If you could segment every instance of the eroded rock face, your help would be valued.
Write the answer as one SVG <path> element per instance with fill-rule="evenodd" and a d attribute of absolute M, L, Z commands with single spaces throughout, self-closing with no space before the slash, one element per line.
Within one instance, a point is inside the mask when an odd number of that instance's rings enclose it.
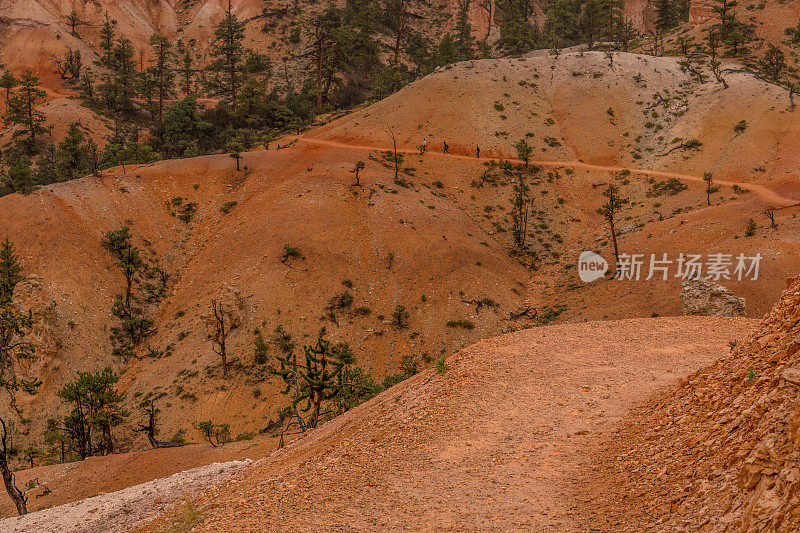
<path fill-rule="evenodd" d="M 61 345 L 58 333 L 58 323 L 56 311 L 56 302 L 48 296 L 41 277 L 32 275 L 17 284 L 14 291 L 12 303 L 17 311 L 24 314 L 31 313 L 33 321 L 33 325 L 27 333 L 24 340 L 33 347 L 33 356 L 19 361 L 19 367 L 24 378 L 29 379 L 41 377 L 43 369 L 58 355 Z"/>
<path fill-rule="evenodd" d="M 745 299 L 734 295 L 730 290 L 718 284 L 702 279 L 692 279 L 683 282 L 681 295 L 682 305 L 682 315 L 687 316 L 695 315 L 708 316 L 745 317 Z"/>

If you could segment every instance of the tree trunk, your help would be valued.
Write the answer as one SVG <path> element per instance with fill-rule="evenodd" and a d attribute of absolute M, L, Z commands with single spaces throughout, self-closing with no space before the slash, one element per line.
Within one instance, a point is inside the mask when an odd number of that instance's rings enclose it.
<path fill-rule="evenodd" d="M 0 423 L 2 426 L 2 435 L 0 439 L 2 446 L 0 449 L 0 473 L 2 476 L 7 493 L 14 503 L 16 507 L 19 516 L 27 514 L 27 500 L 23 493 L 16 487 L 14 480 L 14 475 L 8 465 L 7 458 L 7 430 L 4 420 L 0 417 Z"/>
<path fill-rule="evenodd" d="M 0 472 L 2 475 L 6 490 L 16 507 L 18 514 L 21 515 L 27 514 L 27 509 L 26 500 L 23 494 L 16 486 L 14 482 L 14 477 L 7 463 L 7 459 L 5 453 L 0 453 Z"/>
<path fill-rule="evenodd" d="M 615 258 L 617 264 L 619 261 L 619 256 L 617 238 L 615 228 L 614 220 L 612 215 L 609 219 L 610 230 L 612 238 L 613 245 Z"/>

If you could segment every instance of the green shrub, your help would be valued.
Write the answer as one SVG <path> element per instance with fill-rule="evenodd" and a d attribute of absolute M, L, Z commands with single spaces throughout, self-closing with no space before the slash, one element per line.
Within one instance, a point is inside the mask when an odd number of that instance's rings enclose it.
<path fill-rule="evenodd" d="M 755 235 L 757 229 L 757 225 L 753 218 L 750 218 L 745 231 L 745 236 L 747 237 L 751 237 Z"/>
<path fill-rule="evenodd" d="M 446 326 L 452 328 L 459 328 L 469 330 L 475 329 L 475 323 L 467 319 L 459 319 L 457 320 L 451 320 L 446 323 Z"/>

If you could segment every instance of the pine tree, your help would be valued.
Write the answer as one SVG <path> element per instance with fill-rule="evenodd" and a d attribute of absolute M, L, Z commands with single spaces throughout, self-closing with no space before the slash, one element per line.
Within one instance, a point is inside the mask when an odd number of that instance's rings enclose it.
<path fill-rule="evenodd" d="M 31 161 L 25 156 L 21 156 L 16 158 L 8 172 L 7 183 L 12 191 L 19 192 L 26 195 L 32 191 L 36 184 L 34 177 L 31 170 Z"/>
<path fill-rule="evenodd" d="M 52 143 L 47 143 L 43 148 L 36 160 L 35 181 L 38 184 L 49 184 L 58 181 L 56 167 L 56 146 Z"/>
<path fill-rule="evenodd" d="M 0 388 L 8 394 L 10 407 L 21 417 L 21 412 L 16 400 L 16 394 L 20 389 L 34 395 L 41 381 L 20 379 L 17 374 L 17 368 L 21 360 L 30 358 L 33 354 L 33 348 L 25 339 L 25 335 L 32 325 L 31 314 L 17 311 L 10 303 L 14 288 L 21 279 L 22 268 L 14 252 L 13 246 L 7 238 L 0 246 Z M 0 436 L 0 472 L 7 492 L 17 508 L 18 514 L 22 515 L 27 513 L 27 498 L 15 485 L 13 474 L 8 464 L 8 457 L 13 452 L 5 419 L 0 418 L 2 429 Z"/>
<path fill-rule="evenodd" d="M 190 96 L 174 104 L 167 109 L 162 125 L 154 130 L 152 142 L 156 148 L 167 157 L 191 157 L 200 154 L 200 147 L 206 140 L 213 127 L 210 123 L 203 121 L 197 108 L 197 103 L 194 96 Z"/>
<path fill-rule="evenodd" d="M 115 27 L 116 21 L 112 21 L 109 17 L 108 12 L 106 12 L 104 22 L 100 30 L 100 47 L 103 52 L 99 63 L 106 68 L 112 68 L 113 64 L 113 52 L 116 32 Z"/>
<path fill-rule="evenodd" d="M 195 51 L 196 41 L 191 38 L 185 45 L 182 40 L 178 40 L 177 49 L 179 60 L 180 83 L 184 96 L 187 97 L 193 94 L 192 85 L 195 74 Z"/>
<path fill-rule="evenodd" d="M 655 24 L 657 28 L 663 32 L 668 31 L 676 27 L 679 22 L 679 17 L 678 6 L 675 2 L 675 0 L 655 0 L 656 19 Z"/>
<path fill-rule="evenodd" d="M 0 308 L 4 307 L 10 303 L 15 286 L 23 279 L 22 275 L 23 269 L 15 252 L 13 243 L 7 238 L 0 244 Z"/>
<path fill-rule="evenodd" d="M 458 5 L 458 9 L 456 17 L 455 38 L 456 51 L 459 61 L 474 59 L 474 38 L 472 35 L 472 28 L 469 19 L 469 13 L 471 0 L 459 0 Z"/>
<path fill-rule="evenodd" d="M 121 38 L 117 42 L 113 49 L 113 58 L 114 82 L 116 95 L 115 106 L 116 110 L 123 112 L 130 112 L 134 110 L 134 99 L 137 93 L 137 75 L 134 57 L 134 48 L 132 43 L 129 39 Z"/>
<path fill-rule="evenodd" d="M 713 185 L 713 176 L 711 172 L 705 172 L 703 178 L 707 185 L 706 187 L 707 201 L 707 205 L 711 206 L 711 194 L 718 192 L 720 189 L 720 187 L 716 185 Z"/>
<path fill-rule="evenodd" d="M 606 198 L 606 202 L 596 211 L 606 219 L 609 224 L 609 230 L 613 245 L 615 258 L 619 261 L 619 254 L 616 230 L 615 226 L 618 213 L 622 206 L 628 203 L 628 199 L 620 196 L 618 188 L 611 183 L 603 193 Z"/>
<path fill-rule="evenodd" d="M 72 445 L 83 459 L 98 453 L 103 454 L 113 453 L 114 447 L 112 429 L 122 423 L 129 415 L 122 405 L 125 395 L 118 392 L 114 387 L 119 380 L 119 375 L 107 366 L 104 370 L 95 373 L 78 372 L 76 381 L 67 384 L 58 392 L 58 396 L 73 406 L 71 412 L 64 417 L 64 425 L 71 438 Z"/>
<path fill-rule="evenodd" d="M 533 152 L 532 148 L 525 139 L 521 139 L 515 146 L 518 156 L 524 163 L 527 168 L 530 158 Z"/>
<path fill-rule="evenodd" d="M 229 104 L 235 113 L 236 107 L 237 93 L 244 82 L 245 74 L 244 24 L 238 21 L 237 17 L 229 11 L 215 30 L 215 36 L 210 53 L 212 60 L 207 69 L 212 74 L 211 79 L 208 80 L 212 94 L 223 96 L 225 102 Z"/>
<path fill-rule="evenodd" d="M 122 314 L 128 317 L 132 315 L 131 302 L 134 277 L 139 270 L 143 266 L 143 262 L 139 249 L 132 242 L 132 237 L 129 227 L 124 226 L 117 230 L 112 230 L 106 233 L 103 238 L 102 245 L 111 252 L 113 256 L 117 261 L 117 266 L 121 268 L 126 281 L 126 288 L 124 297 L 122 300 Z"/>
<path fill-rule="evenodd" d="M 784 73 L 788 68 L 785 55 L 781 49 L 770 43 L 764 55 L 759 61 L 758 65 L 760 70 L 767 79 L 776 83 L 781 81 Z"/>
<path fill-rule="evenodd" d="M 5 89 L 5 107 L 8 111 L 9 102 L 11 95 L 11 91 L 19 84 L 19 80 L 14 76 L 10 70 L 5 70 L 0 78 L 0 88 Z"/>
<path fill-rule="evenodd" d="M 0 469 L 6 490 L 9 496 L 16 506 L 17 511 L 20 516 L 27 514 L 27 496 L 16 486 L 13 472 L 8 464 L 8 457 L 13 453 L 9 443 L 10 439 L 5 420 L 0 417 L 0 424 L 2 427 L 2 433 L 0 436 Z"/>
<path fill-rule="evenodd" d="M 753 28 L 751 24 L 737 20 L 736 9 L 738 2 L 735 0 L 713 0 L 714 4 L 712 10 L 718 18 L 718 22 L 711 26 L 709 33 L 715 35 L 720 43 L 727 46 L 729 55 L 738 56 L 746 55 L 748 51 L 747 45 L 753 38 Z"/>
<path fill-rule="evenodd" d="M 153 50 L 154 57 L 150 68 L 148 69 L 151 76 L 155 79 L 158 103 L 158 118 L 157 123 L 161 124 L 163 120 L 164 104 L 165 100 L 174 96 L 174 85 L 173 54 L 171 45 L 168 39 L 161 35 L 156 34 L 151 37 L 149 43 Z"/>
<path fill-rule="evenodd" d="M 638 33 L 630 20 L 627 19 L 621 14 L 615 18 L 613 35 L 615 42 L 619 44 L 623 52 L 628 52 L 630 44 L 638 35 Z"/>
<path fill-rule="evenodd" d="M 28 136 L 27 140 L 29 151 L 34 151 L 36 146 L 36 135 L 46 131 L 43 126 L 45 118 L 44 114 L 36 109 L 37 105 L 45 99 L 46 93 L 40 87 L 39 78 L 33 75 L 29 68 L 21 77 L 18 92 L 8 102 L 8 112 L 5 123 L 18 125 L 22 127 L 22 131 L 16 133 L 15 137 L 24 134 Z"/>
<path fill-rule="evenodd" d="M 511 201 L 512 230 L 512 234 L 516 245 L 521 248 L 524 248 L 526 244 L 530 202 L 529 195 L 524 173 L 520 172 L 517 175 L 517 182 L 513 187 L 514 194 Z"/>
<path fill-rule="evenodd" d="M 502 15 L 502 22 L 500 26 L 500 38 L 496 44 L 497 48 L 511 55 L 520 55 L 535 48 L 538 40 L 537 30 L 531 24 L 529 20 L 530 12 L 530 5 L 527 0 L 502 0 L 498 8 Z"/>
<path fill-rule="evenodd" d="M 71 30 L 71 34 L 75 37 L 79 37 L 76 30 L 77 26 L 82 24 L 81 20 L 75 9 L 72 9 L 70 13 L 67 17 L 67 22 L 70 26 Z"/>
<path fill-rule="evenodd" d="M 393 53 L 392 66 L 397 70 L 400 65 L 400 55 L 404 41 L 410 31 L 409 24 L 409 20 L 412 15 L 409 10 L 408 0 L 383 0 L 383 23 L 394 35 Z"/>
<path fill-rule="evenodd" d="M 584 3 L 581 15 L 580 27 L 583 41 L 587 43 L 591 49 L 598 40 L 613 34 L 613 24 L 617 17 L 622 4 L 619 0 L 588 0 Z"/>
<path fill-rule="evenodd" d="M 80 129 L 78 123 L 71 123 L 67 132 L 62 140 L 58 145 L 55 155 L 56 171 L 58 178 L 63 181 L 79 178 L 89 173 L 92 167 L 92 163 L 91 158 L 84 133 Z"/>

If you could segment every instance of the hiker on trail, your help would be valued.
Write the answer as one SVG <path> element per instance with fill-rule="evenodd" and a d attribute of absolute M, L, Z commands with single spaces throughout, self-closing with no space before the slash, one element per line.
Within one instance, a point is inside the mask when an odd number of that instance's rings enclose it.
<path fill-rule="evenodd" d="M 427 144 L 426 139 L 423 139 L 422 147 L 421 150 L 421 154 L 425 154 L 427 151 Z"/>
<path fill-rule="evenodd" d="M 479 145 L 476 145 L 476 149 L 475 154 L 476 154 L 476 158 L 480 158 L 480 149 Z"/>
<path fill-rule="evenodd" d="M 449 155 L 449 147 L 446 141 L 444 141 L 443 144 L 443 153 Z"/>

